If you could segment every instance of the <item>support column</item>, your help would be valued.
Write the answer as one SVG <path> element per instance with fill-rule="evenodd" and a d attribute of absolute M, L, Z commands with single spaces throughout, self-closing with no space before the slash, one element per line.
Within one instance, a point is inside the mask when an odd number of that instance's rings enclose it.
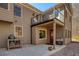
<path fill-rule="evenodd" d="M 56 23 L 54 21 L 53 26 L 53 49 L 55 49 L 56 43 Z"/>

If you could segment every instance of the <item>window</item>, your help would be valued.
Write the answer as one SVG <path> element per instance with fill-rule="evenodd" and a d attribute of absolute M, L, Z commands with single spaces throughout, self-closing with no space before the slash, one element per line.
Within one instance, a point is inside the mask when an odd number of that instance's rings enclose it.
<path fill-rule="evenodd" d="M 21 8 L 19 6 L 15 5 L 14 6 L 14 15 L 17 16 L 21 16 Z"/>
<path fill-rule="evenodd" d="M 40 31 L 39 34 L 39 38 L 45 38 L 46 37 L 45 32 L 44 30 L 38 30 Z"/>
<path fill-rule="evenodd" d="M 0 7 L 6 9 L 8 9 L 8 3 L 0 3 Z"/>
<path fill-rule="evenodd" d="M 15 36 L 18 37 L 23 37 L 23 26 L 16 25 L 14 31 L 15 29 Z"/>

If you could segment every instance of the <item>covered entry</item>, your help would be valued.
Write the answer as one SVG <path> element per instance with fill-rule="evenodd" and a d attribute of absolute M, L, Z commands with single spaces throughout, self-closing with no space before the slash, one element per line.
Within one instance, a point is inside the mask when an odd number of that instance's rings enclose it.
<path fill-rule="evenodd" d="M 60 41 L 63 43 L 64 40 L 62 39 L 64 38 L 63 35 L 64 24 L 56 19 L 54 19 L 51 21 L 40 24 L 36 26 L 33 26 L 32 29 L 32 43 L 35 44 L 46 44 L 53 45 L 55 49 L 55 46 L 55 45 L 59 43 L 57 42 Z"/>

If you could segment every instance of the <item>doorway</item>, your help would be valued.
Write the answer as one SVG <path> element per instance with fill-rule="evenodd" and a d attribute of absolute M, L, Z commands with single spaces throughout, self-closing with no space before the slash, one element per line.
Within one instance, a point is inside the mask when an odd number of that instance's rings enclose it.
<path fill-rule="evenodd" d="M 53 29 L 51 29 L 50 32 L 50 45 L 53 45 Z"/>

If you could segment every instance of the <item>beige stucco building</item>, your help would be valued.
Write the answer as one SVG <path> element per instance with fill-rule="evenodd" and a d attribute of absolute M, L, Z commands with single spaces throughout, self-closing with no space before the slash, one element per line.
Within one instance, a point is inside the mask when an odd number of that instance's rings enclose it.
<path fill-rule="evenodd" d="M 16 37 L 16 38 L 21 40 L 22 45 L 25 44 L 53 44 L 54 46 L 58 43 L 55 42 L 60 41 L 64 44 L 67 44 L 71 42 L 71 40 L 72 34 L 71 36 L 72 30 L 72 8 L 71 4 L 59 4 L 56 6 L 47 10 L 44 12 L 41 11 L 35 8 L 29 4 L 25 3 L 21 4 L 17 3 L 17 4 L 10 3 L 6 4 L 2 3 L 4 4 L 0 4 L 0 48 L 7 47 L 7 43 L 8 37 L 10 34 L 14 34 Z"/>
<path fill-rule="evenodd" d="M 79 9 L 78 11 L 79 7 L 79 3 L 75 3 L 73 4 L 72 5 L 73 10 L 72 23 L 72 41 L 79 42 L 79 15 L 78 17 L 79 13 Z"/>

